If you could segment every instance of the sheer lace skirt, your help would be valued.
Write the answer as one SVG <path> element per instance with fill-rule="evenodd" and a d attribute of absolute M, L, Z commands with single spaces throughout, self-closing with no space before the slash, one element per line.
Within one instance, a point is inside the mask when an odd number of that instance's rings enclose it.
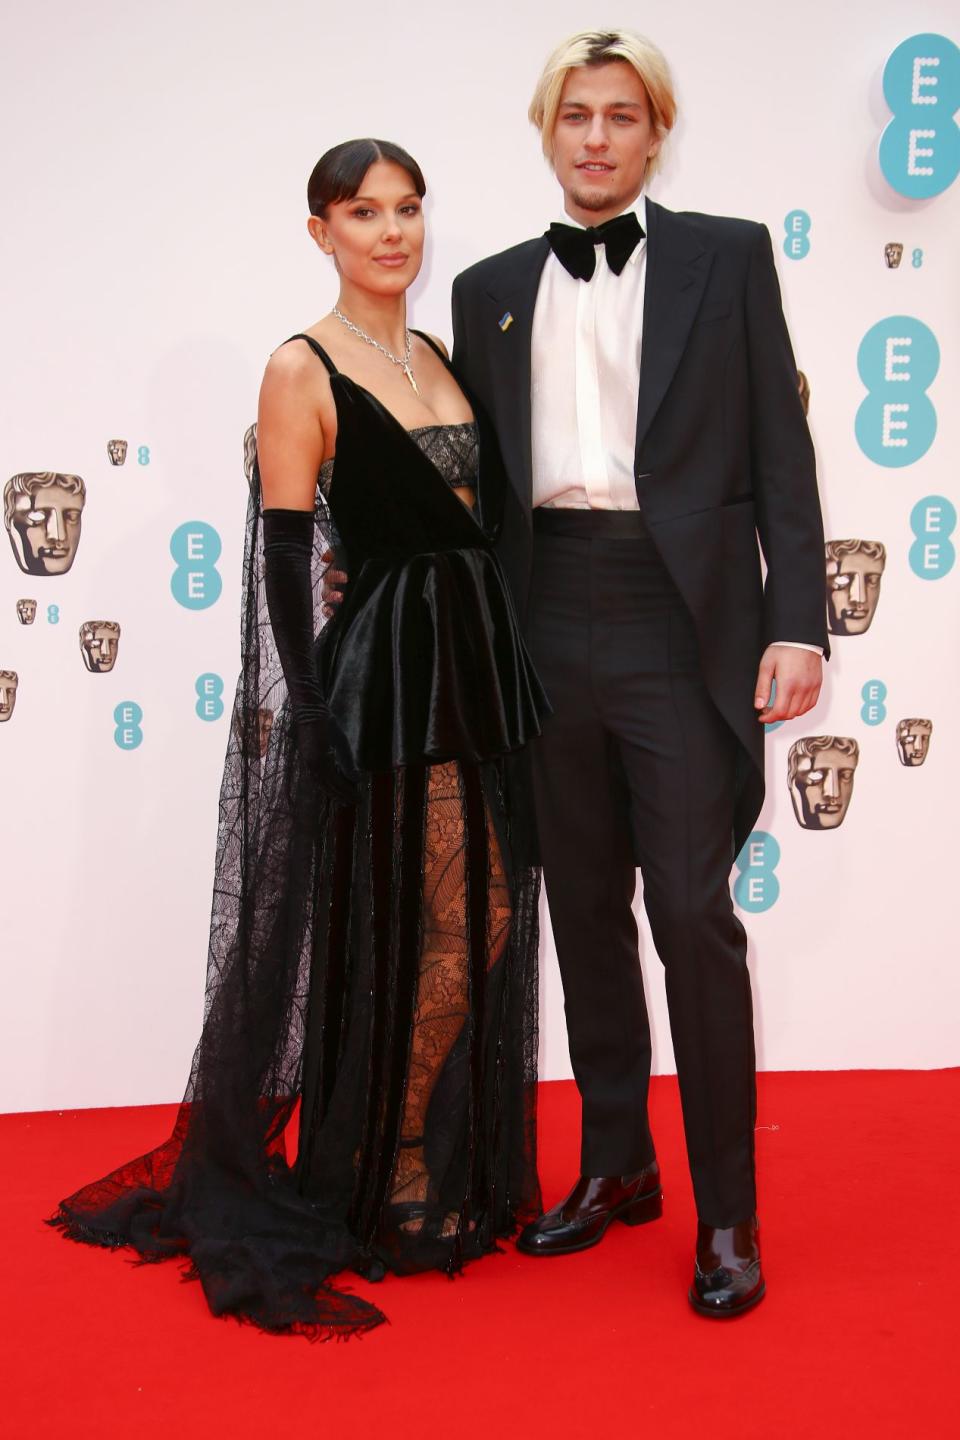
<path fill-rule="evenodd" d="M 536 939 L 535 896 L 508 878 L 497 817 L 496 773 L 451 762 L 374 775 L 358 808 L 334 812 L 322 890 L 304 1050 L 303 1089 L 296 1176 L 301 1194 L 337 1206 L 360 1243 L 397 1270 L 458 1265 L 461 1257 L 489 1247 L 495 1234 L 507 1232 L 535 1201 L 528 1066 L 533 997 L 524 967 Z"/>
<path fill-rule="evenodd" d="M 509 820 L 498 764 L 466 765 L 453 761 L 365 776 L 355 806 L 303 805 L 310 791 L 302 777 L 294 787 L 287 826 L 264 845 L 258 862 L 276 876 L 282 854 L 285 881 L 273 904 L 246 918 L 211 989 L 188 1092 L 170 1140 L 64 1201 L 53 1221 L 75 1240 L 134 1247 L 145 1260 L 186 1254 L 214 1312 L 320 1339 L 371 1327 L 384 1317 L 374 1305 L 327 1282 L 344 1268 L 372 1278 L 438 1267 L 451 1273 L 539 1212 L 535 1136 L 538 875 L 509 865 Z M 300 1099 L 295 1156 L 289 1163 L 284 1132 Z"/>
<path fill-rule="evenodd" d="M 72 1239 L 104 1246 L 130 1246 L 143 1261 L 185 1256 L 213 1311 L 275 1331 L 325 1339 L 367 1329 L 384 1319 L 376 1305 L 329 1282 L 346 1269 L 377 1280 L 388 1270 L 454 1269 L 539 1211 L 535 1157 L 538 871 L 514 863 L 529 801 L 515 799 L 510 760 L 416 766 L 364 774 L 355 806 L 333 806 L 301 767 L 265 602 L 258 469 L 252 463 L 245 549 L 241 669 L 223 775 L 202 1031 L 173 1131 L 166 1141 L 64 1199 L 50 1222 Z M 326 550 L 334 538 L 325 501 L 318 491 L 313 571 L 314 613 L 319 615 Z"/>

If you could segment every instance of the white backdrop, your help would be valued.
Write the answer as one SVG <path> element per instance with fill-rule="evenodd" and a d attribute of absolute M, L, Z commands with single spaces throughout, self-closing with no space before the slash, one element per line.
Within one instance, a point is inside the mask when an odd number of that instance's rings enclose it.
<path fill-rule="evenodd" d="M 868 635 L 838 639 L 819 709 L 768 738 L 769 798 L 759 826 L 781 846 L 777 904 L 748 917 L 761 1068 L 930 1067 L 960 1062 L 960 996 L 952 922 L 958 758 L 958 568 L 927 584 L 908 565 L 910 508 L 924 495 L 956 496 L 959 452 L 956 240 L 960 182 L 932 201 L 901 200 L 880 177 L 875 149 L 888 113 L 880 90 L 884 60 L 900 41 L 925 29 L 949 36 L 954 4 L 815 0 L 794 8 L 747 0 L 727 6 L 659 0 L 609 13 L 566 0 L 544 7 L 526 0 L 337 7 L 312 0 L 55 4 L 40 0 L 8 20 L 0 59 L 5 217 L 0 232 L 4 335 L 0 405 L 0 484 L 19 471 L 79 473 L 88 490 L 77 562 L 62 578 L 24 576 L 0 534 L 0 668 L 18 672 L 16 712 L 0 728 L 3 903 L 0 1109 L 174 1101 L 181 1094 L 200 1021 L 220 767 L 238 658 L 239 571 L 246 495 L 241 446 L 269 350 L 325 313 L 336 296 L 334 273 L 305 235 L 305 180 L 320 152 L 339 140 L 366 133 L 398 140 L 421 161 L 428 179 L 429 252 L 413 296 L 412 323 L 449 337 L 448 295 L 453 274 L 477 258 L 541 231 L 558 210 L 558 192 L 524 112 L 544 55 L 565 33 L 592 24 L 630 24 L 657 40 L 673 64 L 682 115 L 652 195 L 669 206 L 760 218 L 772 231 L 798 363 L 808 375 L 828 537 L 882 539 L 888 552 L 879 611 Z M 917 463 L 895 470 L 871 462 L 855 441 L 858 344 L 873 323 L 899 313 L 919 318 L 937 333 L 942 361 L 929 393 L 939 415 L 936 442 Z M 855 736 L 862 750 L 852 803 L 841 830 L 816 835 L 795 823 L 786 786 L 786 750 L 798 736 Z M 212 524 L 223 541 L 221 599 L 205 610 L 184 609 L 171 594 L 170 536 L 183 521 Z M 542 1074 L 569 1074 L 559 982 L 548 932 L 544 946 Z M 123 630 L 115 669 L 93 676 L 82 665 L 77 628 L 88 618 L 116 618 Z M 918 770 L 897 763 L 893 726 L 904 715 L 934 719 L 930 759 Z M 660 966 L 645 934 L 645 966 L 659 1071 L 673 1069 Z M 224 677 L 226 712 L 217 722 L 197 718 L 194 680 L 207 671 Z M 143 744 L 127 751 L 114 743 L 114 707 L 130 699 L 143 708 Z M 810 254 L 795 262 L 782 253 L 785 216 L 798 208 L 811 216 Z M 886 721 L 863 722 L 861 687 L 876 678 L 888 687 Z M 107 439 L 129 440 L 126 465 L 109 465 Z M 36 623 L 19 625 L 14 602 L 37 598 Z M 884 242 L 905 244 L 901 268 L 885 268 Z"/>

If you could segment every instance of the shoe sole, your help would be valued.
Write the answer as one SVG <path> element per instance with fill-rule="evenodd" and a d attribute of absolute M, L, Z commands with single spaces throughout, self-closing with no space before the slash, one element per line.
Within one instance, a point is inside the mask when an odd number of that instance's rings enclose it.
<path fill-rule="evenodd" d="M 578 1253 L 593 1247 L 601 1242 L 611 1224 L 617 1220 L 629 1226 L 636 1226 L 650 1222 L 662 1216 L 662 1188 L 627 1204 L 610 1213 L 600 1232 L 594 1237 L 581 1243 L 548 1249 L 526 1248 L 518 1241 L 516 1247 L 521 1253 L 538 1258 L 544 1258 Z"/>
<path fill-rule="evenodd" d="M 692 1288 L 688 1293 L 688 1299 L 693 1309 L 699 1314 L 711 1319 L 733 1319 L 746 1313 L 760 1302 L 766 1293 L 764 1281 L 756 1292 L 750 1299 L 733 1308 L 718 1308 L 702 1301 Z"/>

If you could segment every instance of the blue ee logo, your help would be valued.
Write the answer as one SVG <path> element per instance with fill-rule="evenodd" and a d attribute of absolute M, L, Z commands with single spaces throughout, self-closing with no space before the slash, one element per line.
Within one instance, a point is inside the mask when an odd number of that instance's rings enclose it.
<path fill-rule="evenodd" d="M 764 730 L 765 734 L 773 732 L 785 723 L 783 720 L 774 722 L 764 723 Z M 769 702 L 770 706 L 774 704 L 776 699 L 776 679 L 774 678 L 771 683 L 771 688 Z"/>
<path fill-rule="evenodd" d="M 950 538 L 957 525 L 957 510 L 948 498 L 937 495 L 930 495 L 918 501 L 911 512 L 910 523 L 915 539 L 909 551 L 909 563 L 914 573 L 924 580 L 937 580 L 950 573 L 956 557 L 955 548 Z"/>
<path fill-rule="evenodd" d="M 897 193 L 912 199 L 926 199 L 940 194 L 952 184 L 960 171 L 960 130 L 952 117 L 960 108 L 960 49 L 946 37 L 934 34 L 920 34 L 907 39 L 893 51 L 884 68 L 883 95 L 893 115 L 880 138 L 879 163 L 885 179 Z"/>
<path fill-rule="evenodd" d="M 171 578 L 171 590 L 177 602 L 187 608 L 195 610 L 208 608 L 216 602 L 222 590 L 222 579 L 215 566 L 222 549 L 220 538 L 216 530 L 206 522 L 195 521 L 182 524 L 173 533 L 170 543 L 170 552 L 178 565 Z"/>
<path fill-rule="evenodd" d="M 775 870 L 781 855 L 779 844 L 770 833 L 758 830 L 749 835 L 735 863 L 740 872 L 734 884 L 734 900 L 741 909 L 750 913 L 758 913 L 769 909 L 776 903 L 780 893 L 780 886 Z"/>
<path fill-rule="evenodd" d="M 861 690 L 861 697 L 864 702 L 861 709 L 861 718 L 865 724 L 872 726 L 879 725 L 886 719 L 887 713 L 885 703 L 887 696 L 887 688 L 883 682 L 878 680 L 872 680 L 865 683 Z"/>
<path fill-rule="evenodd" d="M 115 708 L 113 714 L 115 724 L 114 739 L 120 749 L 129 750 L 137 748 L 143 740 L 141 725 L 144 712 L 136 702 L 128 701 L 119 703 Z"/>
<path fill-rule="evenodd" d="M 811 226 L 811 220 L 808 213 L 799 209 L 790 212 L 784 219 L 785 237 L 783 243 L 783 249 L 786 256 L 791 259 L 798 260 L 805 258 L 810 249 L 809 233 Z"/>
<path fill-rule="evenodd" d="M 870 460 L 887 467 L 901 467 L 914 463 L 929 450 L 937 430 L 936 411 L 926 392 L 938 372 L 940 356 L 937 340 L 927 325 L 913 317 L 891 316 L 875 324 L 863 338 L 858 351 L 857 362 L 860 378 L 869 391 L 858 409 L 855 424 L 856 437 L 862 451 Z"/>
<path fill-rule="evenodd" d="M 224 707 L 222 696 L 224 686 L 221 677 L 214 673 L 206 673 L 196 679 L 195 688 L 197 699 L 195 709 L 200 719 L 209 722 L 216 721 L 223 715 Z"/>

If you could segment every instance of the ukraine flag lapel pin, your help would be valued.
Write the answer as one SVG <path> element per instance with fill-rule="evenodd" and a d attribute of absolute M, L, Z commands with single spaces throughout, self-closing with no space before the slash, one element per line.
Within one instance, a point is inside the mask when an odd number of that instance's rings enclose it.
<path fill-rule="evenodd" d="M 501 331 L 505 333 L 513 323 L 513 315 L 507 310 L 498 322 Z"/>

